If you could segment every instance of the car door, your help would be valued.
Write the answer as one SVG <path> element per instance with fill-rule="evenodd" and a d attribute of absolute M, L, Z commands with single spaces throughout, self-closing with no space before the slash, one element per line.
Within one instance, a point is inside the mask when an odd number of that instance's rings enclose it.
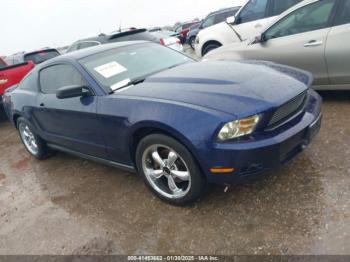
<path fill-rule="evenodd" d="M 96 113 L 98 97 L 92 95 L 63 99 L 57 99 L 56 94 L 57 90 L 62 87 L 77 85 L 82 86 L 89 86 L 86 81 L 78 70 L 70 64 L 57 64 L 44 68 L 39 73 L 39 82 L 40 90 L 36 101 L 37 106 L 34 113 L 35 119 L 45 138 L 48 142 L 78 152 L 94 156 L 101 157 L 105 157 L 105 147 L 100 134 L 101 126 L 99 126 Z"/>
<path fill-rule="evenodd" d="M 335 8 L 336 0 L 325 0 L 313 3 L 300 8 L 283 18 L 266 31 L 263 35 L 263 42 L 254 44 L 249 46 L 244 54 L 245 58 L 271 61 L 296 67 L 312 72 L 315 78 L 314 85 L 325 85 L 329 83 L 326 61 L 324 56 L 327 37 L 330 29 Z"/>
<path fill-rule="evenodd" d="M 260 33 L 276 19 L 278 15 L 285 11 L 302 0 L 250 0 L 242 9 L 237 16 L 236 23 L 234 28 L 242 37 L 242 39 L 247 39 Z"/>
<path fill-rule="evenodd" d="M 242 39 L 246 39 L 253 35 L 258 33 L 264 28 L 262 27 L 271 20 L 271 17 L 268 18 L 268 12 L 269 0 L 250 0 L 242 9 L 236 17 L 235 25 L 233 25 L 235 30 L 241 35 Z"/>
<path fill-rule="evenodd" d="M 334 27 L 330 31 L 327 39 L 326 52 L 325 51 L 330 81 L 332 85 L 347 85 L 347 88 L 349 88 L 350 82 L 350 1 L 346 0 L 342 0 L 339 6 L 335 19 Z"/>

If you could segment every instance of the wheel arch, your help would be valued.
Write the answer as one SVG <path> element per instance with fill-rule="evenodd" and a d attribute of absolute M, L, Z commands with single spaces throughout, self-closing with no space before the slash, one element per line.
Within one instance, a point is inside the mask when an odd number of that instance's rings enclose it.
<path fill-rule="evenodd" d="M 209 46 L 211 44 L 215 44 L 221 46 L 223 45 L 218 41 L 216 40 L 210 40 L 206 41 L 204 45 L 202 47 L 201 53 L 203 57 L 204 55 L 204 51 L 208 45 Z"/>
<path fill-rule="evenodd" d="M 20 113 L 16 112 L 12 115 L 12 122 L 17 129 L 17 122 L 20 117 L 22 117 L 22 115 Z"/>
<path fill-rule="evenodd" d="M 135 158 L 137 147 L 140 141 L 145 137 L 152 134 L 162 134 L 170 137 L 176 140 L 184 146 L 194 157 L 197 162 L 199 158 L 195 152 L 194 146 L 188 138 L 183 135 L 175 129 L 169 126 L 162 123 L 154 122 L 143 122 L 134 127 L 130 133 L 129 140 L 129 148 L 130 158 L 136 165 Z"/>

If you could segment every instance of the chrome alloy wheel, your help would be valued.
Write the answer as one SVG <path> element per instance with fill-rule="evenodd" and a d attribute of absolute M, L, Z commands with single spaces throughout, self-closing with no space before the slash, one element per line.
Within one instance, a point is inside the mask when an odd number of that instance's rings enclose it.
<path fill-rule="evenodd" d="M 28 125 L 22 122 L 22 123 L 19 124 L 19 131 L 24 144 L 28 150 L 28 151 L 34 155 L 37 155 L 39 151 L 38 145 L 34 135 L 30 129 Z"/>
<path fill-rule="evenodd" d="M 183 197 L 190 191 L 191 185 L 191 177 L 189 169 L 185 162 L 178 153 L 169 147 L 164 145 L 152 145 L 145 150 L 142 156 L 142 167 L 145 175 L 152 188 L 165 197 L 172 199 L 178 199 Z"/>

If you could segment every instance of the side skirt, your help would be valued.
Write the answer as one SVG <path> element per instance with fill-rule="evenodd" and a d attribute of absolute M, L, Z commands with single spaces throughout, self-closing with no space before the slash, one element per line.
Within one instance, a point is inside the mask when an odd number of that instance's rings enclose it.
<path fill-rule="evenodd" d="M 64 147 L 59 146 L 52 144 L 47 144 L 47 146 L 55 150 L 67 153 L 82 158 L 96 162 L 110 166 L 126 171 L 133 173 L 136 173 L 136 171 L 135 167 L 119 163 L 113 161 L 107 160 L 100 158 L 88 155 L 78 152 L 68 149 Z"/>

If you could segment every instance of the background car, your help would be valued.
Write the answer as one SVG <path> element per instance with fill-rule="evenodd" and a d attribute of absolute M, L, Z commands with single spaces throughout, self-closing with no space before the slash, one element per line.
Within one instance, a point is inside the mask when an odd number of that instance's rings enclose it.
<path fill-rule="evenodd" d="M 9 66 L 5 65 L 6 66 L 0 66 L 0 119 L 5 119 L 6 117 L 3 111 L 3 96 L 6 91 L 7 90 L 13 86 L 18 84 L 34 67 L 35 66 L 33 62 L 29 61 L 30 62 L 26 62 L 14 65 Z"/>
<path fill-rule="evenodd" d="M 213 50 L 224 45 L 239 42 L 259 33 L 276 19 L 276 17 L 286 10 L 302 0 L 285 0 L 281 1 L 271 0 L 249 0 L 238 12 L 236 16 L 228 19 L 227 21 L 202 30 L 197 36 L 195 43 L 196 56 L 201 57 Z"/>
<path fill-rule="evenodd" d="M 51 48 L 45 48 L 43 49 L 38 50 L 31 52 L 26 52 L 20 53 L 6 57 L 6 60 L 9 65 L 14 65 L 24 63 L 30 61 L 31 61 L 35 64 L 39 64 L 55 57 L 59 56 L 60 54 L 57 49 Z"/>
<path fill-rule="evenodd" d="M 100 34 L 99 36 L 79 40 L 74 43 L 68 48 L 67 53 L 78 50 L 99 45 L 109 43 L 128 41 L 133 41 L 142 40 L 149 41 L 161 44 L 161 38 L 155 36 L 150 33 L 145 29 L 128 28 L 130 29 L 121 30 L 124 32 L 115 31 L 108 35 L 104 34 Z"/>
<path fill-rule="evenodd" d="M 228 61 L 197 62 L 182 54 L 154 43 L 134 41 L 94 47 L 61 56 L 37 67 L 14 89 L 5 93 L 5 109 L 10 119 L 17 128 L 23 143 L 30 154 L 39 159 L 46 159 L 53 150 L 59 150 L 131 171 L 138 171 L 148 187 L 160 198 L 174 204 L 182 205 L 197 200 L 206 190 L 208 183 L 226 184 L 235 183 L 277 167 L 291 160 L 306 147 L 318 132 L 321 124 L 321 99 L 315 91 L 309 89 L 312 79 L 311 75 L 301 70 L 269 63 L 240 63 Z"/>
<path fill-rule="evenodd" d="M 227 45 L 208 54 L 205 59 L 222 59 L 241 60 L 248 59 L 267 60 L 300 68 L 312 72 L 315 79 L 313 84 L 315 89 L 350 89 L 350 43 L 350 10 L 350 1 L 344 0 L 311 0 L 303 2 L 281 15 L 276 22 L 261 34 L 251 40 L 238 44 Z"/>
<path fill-rule="evenodd" d="M 189 32 L 191 27 L 194 26 L 199 25 L 200 23 L 200 21 L 191 21 L 193 22 L 188 22 L 180 24 L 177 25 L 174 29 L 174 30 L 177 34 L 177 36 L 180 40 L 182 44 L 185 44 L 186 42 L 187 36 Z"/>
<path fill-rule="evenodd" d="M 164 31 L 163 30 L 159 31 L 151 32 L 151 34 L 160 39 L 160 44 L 168 47 L 180 52 L 183 52 L 183 46 L 181 43 L 180 39 L 174 36 L 170 36 L 175 34 L 173 33 L 175 32 L 168 31 Z"/>
<path fill-rule="evenodd" d="M 187 36 L 187 41 L 190 46 L 194 49 L 194 45 L 196 37 L 199 31 L 206 28 L 225 21 L 228 17 L 230 17 L 234 16 L 241 7 L 234 7 L 230 8 L 227 8 L 216 11 L 211 13 L 199 24 L 195 25 L 191 27 Z"/>

